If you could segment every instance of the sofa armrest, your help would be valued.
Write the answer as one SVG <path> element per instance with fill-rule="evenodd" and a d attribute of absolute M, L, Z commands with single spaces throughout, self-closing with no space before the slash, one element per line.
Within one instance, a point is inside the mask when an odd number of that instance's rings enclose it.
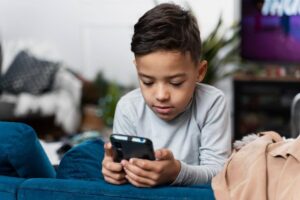
<path fill-rule="evenodd" d="M 115 199 L 186 199 L 197 199 L 208 200 L 215 199 L 210 185 L 206 185 L 189 187 L 171 187 L 143 188 L 138 188 L 129 184 L 120 186 L 109 184 L 103 181 L 88 181 L 65 179 L 42 179 L 36 178 L 34 179 L 30 179 L 24 182 L 20 188 L 18 194 L 18 199 L 23 200 L 32 200 L 42 198 L 43 200 L 62 199 L 85 200 L 94 200 L 99 199 L 103 200 L 108 199 L 110 200 Z"/>
<path fill-rule="evenodd" d="M 12 200 L 16 199 L 17 193 L 19 187 L 25 180 L 26 179 L 13 177 L 4 176 L 0 176 L 0 199 L 11 200 Z"/>

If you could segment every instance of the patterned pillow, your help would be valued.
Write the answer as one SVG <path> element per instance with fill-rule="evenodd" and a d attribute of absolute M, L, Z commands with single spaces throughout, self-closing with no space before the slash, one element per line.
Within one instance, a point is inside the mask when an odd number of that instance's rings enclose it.
<path fill-rule="evenodd" d="M 18 94 L 22 92 L 34 94 L 40 94 L 50 89 L 56 72 L 59 64 L 43 60 L 39 60 L 31 55 L 26 51 L 21 51 L 17 55 L 7 71 L 4 75 L 0 77 L 0 90 L 10 93 L 14 94 Z"/>

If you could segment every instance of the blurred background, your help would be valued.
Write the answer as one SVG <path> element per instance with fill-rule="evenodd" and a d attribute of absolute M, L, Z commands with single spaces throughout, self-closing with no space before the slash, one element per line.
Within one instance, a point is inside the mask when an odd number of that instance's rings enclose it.
<path fill-rule="evenodd" d="M 27 0 L 23 1 L 13 0 L 0 0 L 0 31 L 1 39 L 3 44 L 13 42 L 31 42 L 44 47 L 47 46 L 53 59 L 62 60 L 75 70 L 90 80 L 94 79 L 99 70 L 103 70 L 106 77 L 122 84 L 129 85 L 136 83 L 135 68 L 132 66 L 133 56 L 130 50 L 130 44 L 133 31 L 133 26 L 137 21 L 140 16 L 155 5 L 164 1 L 142 0 L 130 0 L 126 1 L 118 0 L 66 0 L 62 1 L 56 0 L 49 1 Z M 224 24 L 229 26 L 236 22 L 239 11 L 235 9 L 237 0 L 223 0 L 222 2 L 215 0 L 210 1 L 200 0 L 192 0 L 190 1 L 174 1 L 184 6 L 190 6 L 198 18 L 201 29 L 201 33 L 203 38 L 207 37 L 217 23 L 220 16 L 223 15 Z M 10 59 L 5 59 L 3 65 L 3 71 L 9 65 Z"/>
<path fill-rule="evenodd" d="M 99 137 L 106 139 L 111 132 L 114 109 L 117 101 L 126 92 L 137 87 L 137 79 L 130 44 L 134 25 L 140 16 L 155 5 L 170 1 L 149 0 L 22 0 L 0 0 L 0 42 L 1 46 L 0 107 L 0 120 L 25 122 L 33 126 L 42 140 L 46 142 L 62 142 L 74 145 L 88 138 Z M 198 19 L 203 43 L 203 58 L 209 61 L 209 69 L 205 82 L 216 86 L 225 92 L 231 111 L 234 138 L 238 139 L 247 134 L 267 130 L 274 130 L 287 137 L 296 136 L 298 132 L 294 133 L 295 125 L 292 124 L 293 102 L 295 95 L 300 92 L 300 5 L 297 0 L 278 1 L 266 0 L 182 0 L 174 2 L 192 11 Z"/>

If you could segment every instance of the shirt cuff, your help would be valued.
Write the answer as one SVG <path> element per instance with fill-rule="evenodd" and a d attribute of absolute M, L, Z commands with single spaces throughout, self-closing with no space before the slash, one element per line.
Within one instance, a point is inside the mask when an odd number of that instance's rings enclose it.
<path fill-rule="evenodd" d="M 187 165 L 181 161 L 180 162 L 180 167 L 181 165 L 180 171 L 176 178 L 171 185 L 181 185 L 183 182 L 183 180 L 187 170 Z"/>

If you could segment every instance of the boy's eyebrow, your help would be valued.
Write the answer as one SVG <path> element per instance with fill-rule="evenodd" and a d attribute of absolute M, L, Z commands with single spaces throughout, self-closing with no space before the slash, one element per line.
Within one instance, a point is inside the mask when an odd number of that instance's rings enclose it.
<path fill-rule="evenodd" d="M 166 77 L 169 79 L 180 77 L 183 77 L 187 75 L 184 73 L 178 73 L 180 74 L 176 74 L 171 76 Z M 153 79 L 154 77 L 141 73 L 138 73 L 138 75 L 143 77 Z"/>
<path fill-rule="evenodd" d="M 138 75 L 144 77 L 152 79 L 153 77 L 150 76 L 142 73 L 138 73 Z"/>
<path fill-rule="evenodd" d="M 184 77 L 187 75 L 184 73 L 178 73 L 180 74 L 171 75 L 173 76 L 168 76 L 169 79 L 180 77 Z"/>

